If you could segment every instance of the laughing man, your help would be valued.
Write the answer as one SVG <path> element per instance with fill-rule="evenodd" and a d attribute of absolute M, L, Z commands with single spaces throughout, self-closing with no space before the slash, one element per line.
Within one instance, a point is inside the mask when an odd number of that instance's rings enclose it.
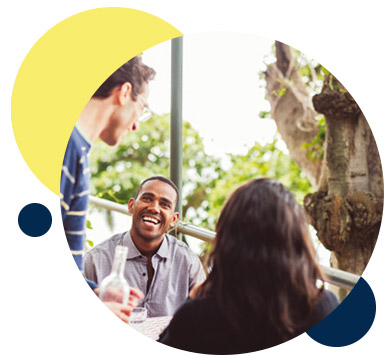
<path fill-rule="evenodd" d="M 172 316 L 176 310 L 187 298 L 191 289 L 205 279 L 205 274 L 199 258 L 182 242 L 165 232 L 179 220 L 179 214 L 175 211 L 179 198 L 179 193 L 174 183 L 163 176 L 154 176 L 143 181 L 140 186 L 135 198 L 131 198 L 128 203 L 128 210 L 132 217 L 132 225 L 129 231 L 115 235 L 90 250 L 85 256 L 84 273 L 86 278 L 95 282 L 100 283 L 111 271 L 116 245 L 123 245 L 128 247 L 128 252 L 124 275 L 130 285 L 144 292 L 144 300 L 140 301 L 139 306 L 147 307 L 148 317 L 165 316 Z"/>

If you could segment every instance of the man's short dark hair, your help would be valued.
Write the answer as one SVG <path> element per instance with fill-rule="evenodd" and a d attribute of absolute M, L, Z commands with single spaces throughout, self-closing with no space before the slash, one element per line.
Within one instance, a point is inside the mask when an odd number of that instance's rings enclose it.
<path fill-rule="evenodd" d="M 92 97 L 97 98 L 105 98 L 109 97 L 113 88 L 118 85 L 121 85 L 126 82 L 130 83 L 132 87 L 132 96 L 134 101 L 137 95 L 142 92 L 145 83 L 153 79 L 156 73 L 154 69 L 146 65 L 142 61 L 142 57 L 139 55 L 128 61 L 118 69 L 110 76 L 103 83 L 93 95 Z"/>
<path fill-rule="evenodd" d="M 176 194 L 176 203 L 174 211 L 175 210 L 176 210 L 180 197 L 178 188 L 177 187 L 174 182 L 173 182 L 168 178 L 165 177 L 161 175 L 157 175 L 148 178 L 142 181 L 140 185 L 136 194 L 135 199 L 137 198 L 139 193 L 141 189 L 144 185 L 147 182 L 156 180 L 161 181 L 169 185 L 175 190 Z"/>

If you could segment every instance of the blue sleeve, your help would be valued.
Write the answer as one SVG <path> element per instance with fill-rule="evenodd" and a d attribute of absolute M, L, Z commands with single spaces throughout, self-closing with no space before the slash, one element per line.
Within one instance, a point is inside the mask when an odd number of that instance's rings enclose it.
<path fill-rule="evenodd" d="M 94 282 L 90 280 L 85 278 L 86 281 L 91 289 L 93 290 L 99 286 Z"/>
<path fill-rule="evenodd" d="M 65 233 L 71 252 L 78 267 L 82 271 L 82 259 L 85 241 L 86 221 L 86 214 L 88 205 L 90 172 L 89 174 L 88 149 L 90 148 L 80 141 L 79 134 L 73 129 L 65 154 L 62 169 L 60 188 L 61 194 L 61 209 L 62 217 Z"/>

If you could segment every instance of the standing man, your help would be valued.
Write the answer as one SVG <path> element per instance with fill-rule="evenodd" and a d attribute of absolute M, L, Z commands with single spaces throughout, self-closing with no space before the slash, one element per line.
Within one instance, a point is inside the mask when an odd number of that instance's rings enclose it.
<path fill-rule="evenodd" d="M 149 87 L 149 81 L 155 77 L 155 70 L 143 64 L 141 56 L 136 56 L 127 62 L 112 74 L 99 88 L 85 106 L 71 134 L 64 157 L 60 187 L 61 212 L 66 236 L 72 254 L 80 270 L 82 270 L 82 258 L 84 246 L 90 179 L 90 173 L 88 155 L 93 141 L 100 139 L 111 146 L 116 145 L 125 134 L 138 128 L 138 121 L 147 106 Z M 131 310 L 131 306 L 126 307 L 113 302 L 106 305 L 122 320 L 127 321 Z M 88 280 L 89 285 L 98 295 L 98 288 L 97 284 Z M 131 289 L 131 294 L 141 299 L 141 294 L 135 289 Z"/>
<path fill-rule="evenodd" d="M 124 276 L 130 285 L 142 291 L 146 295 L 140 305 L 147 308 L 148 317 L 173 315 L 178 307 L 187 299 L 193 287 L 203 282 L 206 277 L 200 260 L 185 244 L 166 232 L 171 226 L 175 225 L 179 218 L 179 213 L 175 211 L 179 198 L 178 189 L 172 181 L 162 176 L 155 176 L 147 179 L 142 182 L 135 197 L 130 199 L 128 203 L 128 210 L 132 217 L 132 225 L 129 231 L 115 235 L 91 249 L 85 256 L 85 268 L 84 273 L 87 278 L 100 283 L 111 271 L 116 246 L 120 245 L 128 247 L 127 259 L 124 272 Z"/>

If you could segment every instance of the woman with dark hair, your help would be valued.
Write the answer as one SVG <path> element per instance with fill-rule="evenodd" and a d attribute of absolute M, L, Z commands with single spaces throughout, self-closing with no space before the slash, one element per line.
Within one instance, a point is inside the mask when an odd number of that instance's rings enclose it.
<path fill-rule="evenodd" d="M 240 187 L 234 192 L 224 206 L 217 223 L 215 245 L 209 257 L 211 270 L 207 279 L 196 291 L 193 298 L 184 303 L 176 313 L 168 326 L 159 338 L 159 342 L 181 349 L 198 353 L 217 354 L 233 354 L 250 352 L 268 348 L 286 341 L 306 331 L 328 315 L 339 303 L 334 294 L 323 288 L 324 276 L 315 258 L 315 252 L 311 243 L 303 210 L 296 202 L 291 193 L 280 183 L 271 179 L 263 178 L 251 181 Z"/>

